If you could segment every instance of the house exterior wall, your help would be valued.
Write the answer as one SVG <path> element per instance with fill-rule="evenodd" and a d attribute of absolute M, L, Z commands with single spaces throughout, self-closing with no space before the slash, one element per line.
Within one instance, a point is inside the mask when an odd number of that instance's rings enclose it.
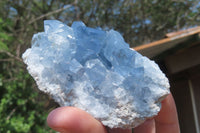
<path fill-rule="evenodd" d="M 170 89 L 174 97 L 176 103 L 181 131 L 181 133 L 200 133 L 200 44 L 193 47 L 187 48 L 165 58 L 165 62 L 166 72 L 168 76 L 170 81 L 171 87 Z"/>

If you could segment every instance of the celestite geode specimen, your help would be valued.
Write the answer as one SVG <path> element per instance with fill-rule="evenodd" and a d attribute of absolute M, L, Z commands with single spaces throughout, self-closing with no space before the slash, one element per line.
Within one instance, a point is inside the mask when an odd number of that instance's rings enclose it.
<path fill-rule="evenodd" d="M 71 27 L 68 26 L 56 20 L 46 20 L 44 23 L 45 32 L 38 33 L 33 36 L 31 48 L 27 49 L 23 55 L 23 59 L 27 66 L 28 71 L 33 77 L 37 83 L 39 89 L 49 94 L 62 106 L 74 106 L 84 110 L 99 120 L 105 125 L 114 128 L 118 127 L 123 128 L 131 128 L 135 127 L 143 122 L 148 118 L 155 116 L 160 110 L 161 105 L 160 102 L 169 92 L 169 85 L 168 80 L 161 71 L 156 63 L 141 55 L 134 50 L 129 48 L 129 44 L 125 43 L 123 37 L 117 32 L 113 30 L 105 31 L 99 28 L 96 29 L 87 27 L 81 22 L 74 22 Z"/>

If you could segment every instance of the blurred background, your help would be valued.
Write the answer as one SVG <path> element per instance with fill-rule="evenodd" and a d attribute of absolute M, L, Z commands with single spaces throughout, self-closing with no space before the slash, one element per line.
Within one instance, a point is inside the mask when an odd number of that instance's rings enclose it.
<path fill-rule="evenodd" d="M 27 72 L 26 67 L 22 60 L 21 56 L 24 51 L 31 46 L 31 41 L 33 34 L 43 31 L 43 20 L 50 19 L 57 19 L 69 25 L 71 25 L 73 21 L 83 21 L 87 26 L 94 27 L 101 27 L 105 30 L 113 29 L 119 31 L 124 37 L 126 42 L 130 44 L 130 47 L 134 47 L 140 52 L 145 55 L 144 43 L 147 46 L 153 42 L 161 40 L 166 37 L 166 33 L 175 33 L 175 36 L 167 36 L 168 38 L 183 35 L 182 32 L 180 34 L 178 31 L 186 31 L 183 33 L 188 33 L 187 29 L 191 29 L 200 25 L 200 4 L 199 0 L 165 0 L 161 1 L 157 0 L 1 0 L 0 3 L 0 133 L 36 133 L 55 132 L 47 127 L 46 122 L 47 114 L 54 108 L 59 106 L 48 96 L 39 91 L 34 81 Z M 164 49 L 169 52 L 161 56 L 157 54 L 146 55 L 158 62 L 163 71 L 167 73 L 172 81 L 172 83 L 175 83 L 174 76 L 178 77 L 177 74 L 188 68 L 177 71 L 177 70 L 170 71 L 166 70 L 166 64 L 162 62 L 164 58 L 172 53 L 176 55 L 178 50 L 176 47 L 176 52 L 172 51 L 170 46 L 170 53 L 168 49 Z M 192 110 L 191 114 L 187 112 L 179 117 L 184 121 L 184 115 L 189 117 L 193 117 L 194 124 L 194 132 L 199 133 L 198 120 L 199 116 L 196 116 L 194 111 L 196 106 L 193 106 L 192 94 L 191 96 L 191 103 L 186 108 L 191 105 Z M 179 92 L 171 91 L 180 98 L 180 93 L 183 91 L 187 94 L 187 90 L 183 90 Z M 179 98 L 175 98 L 180 104 L 184 104 Z M 192 81 L 186 80 L 191 88 Z M 168 64 L 170 62 L 173 57 L 169 57 Z M 197 70 L 193 73 L 199 73 L 199 66 Z M 183 87 L 186 85 L 182 84 L 178 87 Z M 184 129 L 184 122 L 181 127 Z M 177 84 L 173 86 L 178 88 Z M 181 112 L 181 108 L 179 108 L 179 113 Z M 194 94 L 190 90 L 189 93 Z M 197 112 L 200 108 L 196 108 Z"/>

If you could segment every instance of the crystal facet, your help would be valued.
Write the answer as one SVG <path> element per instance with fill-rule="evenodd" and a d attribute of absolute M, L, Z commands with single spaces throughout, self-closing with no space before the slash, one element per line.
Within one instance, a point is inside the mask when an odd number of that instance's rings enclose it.
<path fill-rule="evenodd" d="M 47 20 L 43 22 L 45 31 L 34 35 L 32 41 L 32 47 L 26 50 L 26 51 L 23 55 L 23 59 L 27 66 L 28 71 L 33 77 L 38 85 L 39 89 L 49 94 L 62 106 L 74 106 L 84 110 L 99 120 L 105 125 L 114 128 L 118 127 L 123 128 L 131 128 L 135 127 L 143 122 L 148 118 L 155 116 L 160 110 L 161 105 L 160 102 L 169 92 L 169 85 L 168 80 L 164 74 L 161 71 L 156 63 L 141 55 L 134 50 L 130 48 L 119 33 L 113 30 L 105 31 L 99 28 L 87 28 L 83 22 L 74 22 L 71 27 L 68 26 L 57 20 Z"/>

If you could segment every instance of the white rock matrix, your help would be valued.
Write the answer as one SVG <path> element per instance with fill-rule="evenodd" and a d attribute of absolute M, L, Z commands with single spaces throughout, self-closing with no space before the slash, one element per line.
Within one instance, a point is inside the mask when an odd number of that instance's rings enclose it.
<path fill-rule="evenodd" d="M 59 21 L 55 20 L 46 20 L 44 23 L 44 32 L 38 33 L 33 36 L 31 48 L 27 49 L 22 56 L 29 72 L 35 80 L 40 90 L 50 95 L 62 106 L 74 106 L 86 111 L 105 125 L 111 128 L 132 128 L 137 126 L 143 122 L 148 118 L 155 116 L 160 111 L 161 105 L 161 101 L 170 93 L 169 88 L 169 83 L 167 78 L 161 71 L 156 63 L 141 55 L 134 50 L 130 48 L 121 35 L 115 30 L 104 31 L 100 28 L 87 28 L 83 22 L 74 22 L 71 27 L 70 27 Z"/>

